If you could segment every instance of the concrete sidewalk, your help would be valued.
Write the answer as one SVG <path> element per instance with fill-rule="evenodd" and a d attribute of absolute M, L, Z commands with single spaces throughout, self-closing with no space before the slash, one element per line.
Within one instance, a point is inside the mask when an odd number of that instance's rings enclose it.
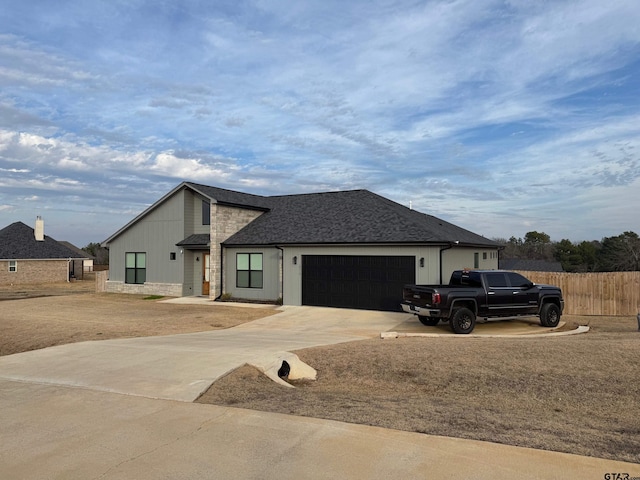
<path fill-rule="evenodd" d="M 214 406 L 123 395 L 76 388 L 0 380 L 0 477 L 8 479 L 124 479 L 259 479 L 264 480 L 301 479 L 473 479 L 477 480 L 602 479 L 607 472 L 628 472 L 631 477 L 640 476 L 640 465 L 474 441 L 432 436 L 338 422 Z"/>
<path fill-rule="evenodd" d="M 78 343 L 0 357 L 0 478 L 14 479 L 178 479 L 237 478 L 241 479 L 334 478 L 419 478 L 528 479 L 604 478 L 606 472 L 624 472 L 640 477 L 640 466 L 604 460 L 466 440 L 437 437 L 330 421 L 189 403 L 221 375 L 241 365 L 284 351 L 374 337 L 385 331 L 407 331 L 416 320 L 406 314 L 288 306 L 278 314 L 226 330 L 181 335 Z"/>

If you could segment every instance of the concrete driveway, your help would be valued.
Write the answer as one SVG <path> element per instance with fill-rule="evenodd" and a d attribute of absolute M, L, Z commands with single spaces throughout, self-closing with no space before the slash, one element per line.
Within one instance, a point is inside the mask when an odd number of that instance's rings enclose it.
<path fill-rule="evenodd" d="M 281 352 L 375 337 L 402 322 L 408 315 L 400 313 L 360 311 L 309 307 L 282 307 L 281 313 L 225 330 L 166 336 L 136 338 L 76 343 L 0 357 L 0 378 L 26 382 L 70 386 L 152 398 L 192 402 L 220 376 L 246 363 L 259 363 Z"/>
<path fill-rule="evenodd" d="M 279 307 L 280 313 L 229 329 L 167 336 L 134 338 L 76 343 L 0 357 L 0 378 L 12 380 L 57 385 L 63 385 L 166 400 L 193 401 L 216 380 L 228 372 L 244 364 L 264 364 L 282 352 L 377 337 L 383 332 L 411 333 L 425 335 L 453 335 L 447 324 L 429 328 L 421 325 L 414 316 L 403 313 L 309 307 L 286 307 Z M 540 327 L 536 320 L 478 324 L 473 335 L 525 335 L 552 331 Z M 168 301 L 176 303 L 208 303 L 213 309 L 217 306 L 205 298 L 187 297 Z"/>
<path fill-rule="evenodd" d="M 0 477 L 11 479 L 212 479 L 362 478 L 368 479 L 409 478 L 537 479 L 602 478 L 606 472 L 629 472 L 631 476 L 640 476 L 640 466 L 599 459 L 465 440 L 431 436 L 330 421 L 190 403 L 219 376 L 236 367 L 284 351 L 374 337 L 384 331 L 401 330 L 408 318 L 407 314 L 299 307 L 290 307 L 279 314 L 227 330 L 193 334 L 80 343 L 0 357 Z"/>

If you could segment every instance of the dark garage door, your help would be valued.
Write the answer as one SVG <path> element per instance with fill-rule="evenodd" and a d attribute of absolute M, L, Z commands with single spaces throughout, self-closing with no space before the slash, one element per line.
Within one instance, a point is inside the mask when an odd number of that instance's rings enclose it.
<path fill-rule="evenodd" d="M 302 304 L 307 305 L 362 309 L 395 311 L 400 310 L 400 303 L 402 299 L 402 286 L 407 283 L 415 283 L 415 256 L 344 256 L 302 255 Z"/>

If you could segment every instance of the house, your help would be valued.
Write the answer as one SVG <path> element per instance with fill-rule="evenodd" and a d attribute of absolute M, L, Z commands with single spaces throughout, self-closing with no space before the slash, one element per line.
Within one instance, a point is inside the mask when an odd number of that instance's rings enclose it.
<path fill-rule="evenodd" d="M 286 305 L 309 305 L 388 310 L 397 310 L 404 283 L 439 283 L 448 279 L 452 271 L 459 268 L 497 268 L 499 244 L 441 219 L 412 210 L 367 190 L 359 190 L 264 197 L 184 181 L 103 242 L 110 252 L 110 270 L 107 291 L 176 296 L 205 295 L 215 299 L 226 293 L 234 298 L 267 302 L 280 300 Z"/>
<path fill-rule="evenodd" d="M 50 237 L 44 234 L 44 222 L 41 217 L 37 217 L 34 229 L 21 222 L 14 223 L 0 230 L 0 284 L 27 284 L 69 281 L 71 272 L 71 268 L 75 259 L 82 259 L 81 255 L 69 249 Z"/>

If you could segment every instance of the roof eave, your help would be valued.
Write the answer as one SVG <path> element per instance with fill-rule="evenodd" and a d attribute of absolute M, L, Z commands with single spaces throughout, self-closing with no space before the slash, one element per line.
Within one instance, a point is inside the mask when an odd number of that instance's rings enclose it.
<path fill-rule="evenodd" d="M 240 248 L 285 246 L 288 247 L 303 246 L 307 247 L 320 246 L 409 246 L 426 245 L 435 247 L 452 245 L 456 247 L 465 247 L 499 249 L 498 245 L 463 243 L 457 243 L 449 241 L 388 241 L 348 242 L 343 241 L 325 242 L 292 242 L 282 241 L 280 242 L 271 242 L 261 243 L 257 242 L 251 243 L 231 243 L 223 242 L 220 244 L 226 248 Z"/>

